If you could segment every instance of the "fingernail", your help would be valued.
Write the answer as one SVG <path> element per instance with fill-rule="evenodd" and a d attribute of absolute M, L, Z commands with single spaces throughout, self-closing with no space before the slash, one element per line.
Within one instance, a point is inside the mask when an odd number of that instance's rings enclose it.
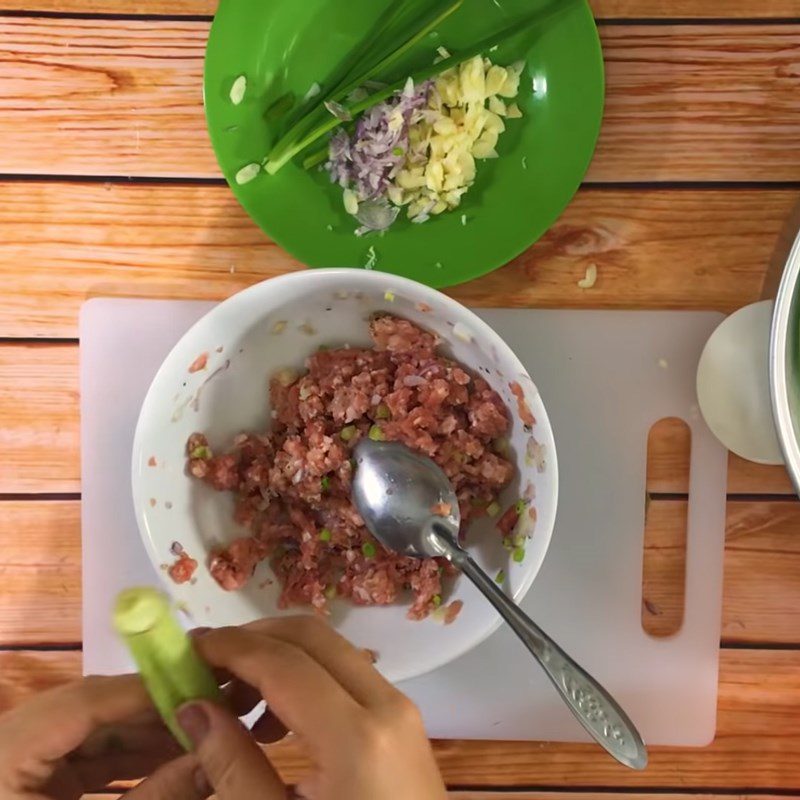
<path fill-rule="evenodd" d="M 210 728 L 210 721 L 207 712 L 202 705 L 195 703 L 187 703 L 180 708 L 176 713 L 176 717 L 179 724 L 182 729 L 190 739 L 195 748 L 199 746 L 208 733 Z"/>
<path fill-rule="evenodd" d="M 199 638 L 211 631 L 213 629 L 210 627 L 205 627 L 201 626 L 190 630 L 188 635 L 193 638 Z"/>
<path fill-rule="evenodd" d="M 210 784 L 202 768 L 198 768 L 194 773 L 193 778 L 195 786 L 199 796 L 203 798 L 209 798 L 214 792 L 213 788 Z"/>

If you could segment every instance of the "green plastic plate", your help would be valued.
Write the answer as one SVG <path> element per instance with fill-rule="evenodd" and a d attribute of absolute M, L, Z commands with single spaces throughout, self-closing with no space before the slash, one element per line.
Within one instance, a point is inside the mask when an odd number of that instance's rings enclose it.
<path fill-rule="evenodd" d="M 297 160 L 272 177 L 263 172 L 250 183 L 239 187 L 234 178 L 240 167 L 263 160 L 280 129 L 280 121 L 267 123 L 264 110 L 289 90 L 301 99 L 315 82 L 323 82 L 340 58 L 364 36 L 374 18 L 388 3 L 384 0 L 221 0 L 208 43 L 205 70 L 205 105 L 211 140 L 223 173 L 244 209 L 274 241 L 311 267 L 364 267 L 374 247 L 375 269 L 408 277 L 435 287 L 450 286 L 485 274 L 511 260 L 538 239 L 557 218 L 578 188 L 591 159 L 601 124 L 604 93 L 603 59 L 595 23 L 586 0 L 575 0 L 541 29 L 529 29 L 487 55 L 502 66 L 524 59 L 527 65 L 518 101 L 525 118 L 509 121 L 497 147 L 501 158 L 478 163 L 478 178 L 458 209 L 418 226 L 402 216 L 387 233 L 355 237 L 356 220 L 344 211 L 340 191 L 320 169 L 305 171 Z M 432 61 L 440 44 L 456 52 L 549 0 L 465 0 L 463 7 L 408 56 L 407 68 L 424 66 Z M 237 76 L 246 75 L 247 89 L 243 103 L 235 107 L 228 94 Z"/>

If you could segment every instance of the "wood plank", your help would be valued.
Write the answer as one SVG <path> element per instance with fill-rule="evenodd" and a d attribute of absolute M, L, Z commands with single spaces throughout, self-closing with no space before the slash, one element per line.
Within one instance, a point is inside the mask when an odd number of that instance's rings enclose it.
<path fill-rule="evenodd" d="M 80 536 L 79 501 L 4 501 L 0 507 L 0 572 L 4 588 L 0 596 L 0 646 L 43 645 L 78 643 L 81 637 Z M 800 646 L 800 536 L 800 503 L 793 501 L 729 501 L 728 510 L 723 613 L 723 644 L 775 644 Z M 682 608 L 676 571 L 679 554 L 669 548 L 681 537 L 686 502 L 677 500 L 654 500 L 650 505 L 649 555 L 654 555 L 644 592 L 649 630 L 659 631 L 668 627 Z"/>
<path fill-rule="evenodd" d="M 0 346 L 0 448 L 7 455 L 0 464 L 0 493 L 49 492 L 72 492 L 78 490 L 80 477 L 77 362 L 79 349 L 71 344 L 42 346 L 36 345 L 12 344 Z"/>
<path fill-rule="evenodd" d="M 646 503 L 645 538 L 642 577 L 642 598 L 641 621 L 643 629 L 652 636 L 662 638 L 677 634 L 684 621 L 687 518 L 688 503 L 684 501 L 656 501 Z"/>
<path fill-rule="evenodd" d="M 613 791 L 602 791 L 592 790 L 591 795 L 585 792 L 486 792 L 450 792 L 448 796 L 451 800 L 586 800 L 590 797 L 600 800 L 732 800 L 732 796 L 728 794 L 724 795 L 700 793 L 683 794 L 673 793 L 665 794 L 661 792 L 656 794 L 642 793 L 617 793 Z M 737 794 L 733 800 L 782 800 L 800 797 L 800 795 L 785 795 Z M 84 795 L 83 800 L 115 800 L 122 795 L 116 794 Z"/>
<path fill-rule="evenodd" d="M 608 19 L 619 18 L 650 18 L 654 19 L 697 18 L 722 19 L 745 18 L 788 18 L 797 17 L 800 11 L 796 0 L 589 0 L 596 17 Z M 27 0 L 14 0 L 22 3 Z"/>
<path fill-rule="evenodd" d="M 77 492 L 80 488 L 79 452 L 79 405 L 77 368 L 78 348 L 70 344 L 6 344 L 0 344 L 0 444 L 4 449 L 5 458 L 0 466 L 0 493 L 52 493 Z M 773 468 L 756 467 L 736 459 L 731 461 L 731 486 L 750 494 L 791 493 L 785 474 Z M 650 493 L 663 492 L 678 484 L 670 477 L 665 465 L 672 461 L 668 454 L 651 467 Z M 668 453 L 670 444 L 665 444 L 659 451 Z"/>
<path fill-rule="evenodd" d="M 2 540 L 0 547 L 0 580 L 3 588 L 0 594 L 0 644 L 41 644 L 76 643 L 81 641 L 81 563 L 80 502 L 71 501 L 8 501 L 0 505 Z"/>
<path fill-rule="evenodd" d="M 680 785 L 683 790 L 708 788 L 744 791 L 755 783 L 768 795 L 770 790 L 795 791 L 800 782 L 800 737 L 796 723 L 800 708 L 800 652 L 730 650 L 722 651 L 717 739 L 710 747 L 697 749 L 653 747 L 650 765 L 645 772 L 633 772 L 615 764 L 604 753 L 590 745 L 507 742 L 452 741 L 435 743 L 435 749 L 446 780 L 452 785 L 576 787 L 580 786 L 639 787 Z M 0 700 L 5 705 L 79 674 L 79 653 L 0 653 Z M 294 783 L 306 774 L 309 766 L 295 742 L 271 748 L 270 755 L 286 779 Z"/>
<path fill-rule="evenodd" d="M 795 0 L 689 0 L 590 0 L 590 5 L 596 18 L 603 19 L 629 18 L 648 19 L 734 19 L 738 18 L 761 19 L 797 17 L 800 11 Z M 120 13 L 119 0 L 0 0 L 0 11 L 49 12 L 56 12 L 61 14 Z M 217 0 L 134 0 L 125 4 L 124 14 L 131 15 L 213 15 L 218 5 Z"/>
<path fill-rule="evenodd" d="M 620 767 L 597 748 L 589 745 L 512 742 L 448 741 L 435 743 L 435 749 L 446 780 L 452 785 L 489 786 L 546 786 L 550 787 L 603 786 L 626 788 L 680 785 L 681 790 L 706 789 L 720 791 L 756 784 L 767 795 L 774 790 L 795 791 L 800 784 L 800 727 L 795 700 L 800 692 L 800 652 L 728 650 L 722 652 L 717 739 L 709 748 L 691 749 L 660 747 L 652 748 L 650 766 L 644 773 L 633 772 Z M 80 674 L 80 653 L 5 652 L 0 654 L 0 703 L 3 708 L 41 690 Z M 309 766 L 296 743 L 286 743 L 270 749 L 270 754 L 287 781 L 295 782 L 306 774 Z"/>
<path fill-rule="evenodd" d="M 451 800 L 587 800 L 591 797 L 600 800 L 776 800 L 788 797 L 800 797 L 800 795 L 785 795 L 737 794 L 734 798 L 729 794 L 724 795 L 700 793 L 683 794 L 679 793 L 664 793 L 660 791 L 656 793 L 618 793 L 613 791 L 599 790 L 592 789 L 591 793 L 585 792 L 563 792 L 557 791 L 535 792 L 477 792 L 473 791 L 461 792 L 451 792 L 449 796 Z"/>
<path fill-rule="evenodd" d="M 796 579 L 800 566 L 800 540 L 797 535 L 800 524 L 800 503 L 793 501 L 758 502 L 734 500 L 728 502 L 724 577 L 722 640 L 724 644 L 800 644 L 800 584 Z M 651 635 L 666 636 L 679 631 L 683 615 L 683 592 L 687 503 L 682 500 L 655 500 L 648 505 L 642 618 L 644 627 Z"/>
<path fill-rule="evenodd" d="M 202 21 L 170 20 L 35 19 L 11 17 L 0 20 L 0 57 L 7 67 L 0 76 L 0 132 L 6 145 L 0 155 L 0 172 L 44 174 L 215 176 L 219 173 L 206 137 L 201 100 L 202 58 L 209 23 Z M 800 143 L 794 133 L 800 123 L 800 97 L 795 53 L 800 41 L 800 24 L 777 25 L 608 25 L 601 28 L 607 71 L 607 108 L 599 148 L 588 177 L 589 181 L 732 180 L 800 180 Z"/>
<path fill-rule="evenodd" d="M 732 27 L 608 26 L 601 29 L 608 87 L 603 130 L 588 179 L 598 181 L 641 180 L 797 180 L 800 176 L 800 143 L 790 133 L 800 111 L 794 54 L 800 32 L 800 26 Z"/>
<path fill-rule="evenodd" d="M 79 678 L 81 674 L 81 662 L 82 656 L 79 651 L 18 651 L 16 652 L 0 652 L 0 710 L 4 711 L 22 702 L 33 694 L 48 690 L 62 684 Z"/>
<path fill-rule="evenodd" d="M 800 582 L 796 579 L 800 572 L 800 504 L 793 502 L 769 502 L 755 503 L 734 501 L 728 504 L 724 582 L 724 607 L 722 637 L 726 643 L 768 643 L 787 640 L 789 628 L 800 634 Z"/>
<path fill-rule="evenodd" d="M 299 268 L 300 264 L 269 240 L 247 217 L 225 185 L 140 185 L 105 183 L 19 182 L 0 182 L 0 270 L 6 279 L 0 303 L 0 337 L 76 337 L 78 308 L 86 298 L 97 295 L 221 299 L 257 281 Z M 755 189 L 617 190 L 584 188 L 558 221 L 536 245 L 503 269 L 450 291 L 458 300 L 473 306 L 605 308 L 675 308 L 712 309 L 728 312 L 759 298 L 765 272 L 774 255 L 786 224 L 800 202 L 800 191 Z M 576 286 L 591 263 L 598 267 L 598 281 L 590 291 Z M 668 481 L 672 465 L 666 463 L 662 481 Z"/>

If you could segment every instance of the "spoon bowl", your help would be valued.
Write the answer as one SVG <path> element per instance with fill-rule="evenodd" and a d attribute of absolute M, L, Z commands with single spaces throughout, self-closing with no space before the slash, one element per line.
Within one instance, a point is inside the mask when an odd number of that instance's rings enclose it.
<path fill-rule="evenodd" d="M 457 540 L 460 523 L 460 512 L 457 497 L 446 475 L 432 460 L 419 455 L 401 444 L 364 439 L 355 447 L 356 475 L 352 489 L 353 500 L 371 533 L 388 549 L 397 553 L 418 558 L 440 557 L 444 555 L 436 528 L 442 529 Z"/>

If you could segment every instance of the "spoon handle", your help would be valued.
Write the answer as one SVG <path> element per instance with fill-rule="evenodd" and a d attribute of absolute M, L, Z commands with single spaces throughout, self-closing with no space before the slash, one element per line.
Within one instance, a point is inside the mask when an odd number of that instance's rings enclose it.
<path fill-rule="evenodd" d="M 594 739 L 621 763 L 634 769 L 644 769 L 647 764 L 648 756 L 644 742 L 634 725 L 624 711 L 603 687 L 568 655 L 507 596 L 464 550 L 448 541 L 448 557 L 477 587 L 492 604 L 538 661 L 577 719 Z"/>

